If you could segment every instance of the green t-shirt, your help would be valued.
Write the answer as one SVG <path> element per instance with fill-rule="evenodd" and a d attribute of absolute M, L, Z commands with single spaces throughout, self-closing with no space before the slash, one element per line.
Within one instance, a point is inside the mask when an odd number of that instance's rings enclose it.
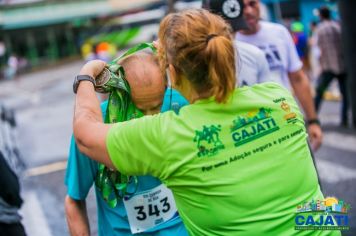
<path fill-rule="evenodd" d="M 294 230 L 296 206 L 313 199 L 323 199 L 318 183 L 315 169 L 307 143 L 307 136 L 302 115 L 295 101 L 288 91 L 275 83 L 266 83 L 248 87 L 237 88 L 226 104 L 217 104 L 212 98 L 198 101 L 181 109 L 179 115 L 169 112 L 117 124 L 110 129 L 107 138 L 107 145 L 111 160 L 120 172 L 130 175 L 144 175 L 149 174 L 157 177 L 173 191 L 179 213 L 191 235 L 237 235 L 270 235 L 326 235 L 329 231 L 298 231 Z"/>

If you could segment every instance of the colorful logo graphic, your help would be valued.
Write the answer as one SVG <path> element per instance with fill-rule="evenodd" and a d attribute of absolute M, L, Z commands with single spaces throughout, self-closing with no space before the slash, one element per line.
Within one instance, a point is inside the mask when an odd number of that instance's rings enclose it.
<path fill-rule="evenodd" d="M 323 200 L 313 200 L 297 206 L 295 221 L 296 224 L 295 229 L 298 230 L 349 230 L 349 219 L 347 214 L 349 209 L 351 208 L 350 204 L 346 204 L 343 200 L 339 200 L 334 197 L 328 197 Z"/>
<path fill-rule="evenodd" d="M 208 127 L 204 125 L 203 130 L 199 131 L 195 130 L 195 136 L 193 140 L 193 141 L 197 143 L 198 153 L 198 157 L 208 156 L 212 156 L 218 153 L 219 150 L 225 148 L 223 144 L 219 138 L 219 133 L 221 130 L 221 126 L 219 125 L 212 125 Z"/>
<path fill-rule="evenodd" d="M 244 116 L 239 116 L 234 120 L 230 128 L 232 134 L 232 138 L 235 143 L 236 147 L 249 142 L 278 130 L 279 128 L 274 120 L 271 116 L 271 109 L 261 108 L 260 109 L 251 111 Z"/>
<path fill-rule="evenodd" d="M 281 107 L 285 112 L 289 113 L 285 115 L 284 118 L 287 122 L 288 123 L 295 123 L 297 119 L 296 117 L 297 117 L 296 113 L 292 112 L 290 112 L 290 107 L 288 103 L 287 105 L 287 103 L 283 101 L 281 104 Z"/>

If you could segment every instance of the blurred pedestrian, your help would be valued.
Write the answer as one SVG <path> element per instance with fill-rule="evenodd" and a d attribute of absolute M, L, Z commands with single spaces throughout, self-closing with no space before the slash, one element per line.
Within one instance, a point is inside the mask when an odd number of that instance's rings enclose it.
<path fill-rule="evenodd" d="M 236 81 L 234 43 L 231 37 L 231 29 L 222 18 L 203 9 L 193 9 L 167 15 L 160 23 L 158 53 L 162 71 L 168 70 L 173 85 L 191 104 L 181 109 L 179 115 L 169 112 L 113 124 L 103 124 L 93 82 L 81 81 L 76 97 L 76 103 L 73 122 L 74 133 L 79 149 L 91 158 L 100 162 L 125 174 L 150 174 L 159 178 L 172 190 L 179 212 L 190 235 L 295 235 L 301 233 L 295 230 L 296 207 L 301 203 L 324 198 L 320 190 L 307 141 L 307 136 L 302 115 L 295 101 L 288 90 L 275 83 L 265 83 L 235 88 Z M 82 67 L 79 74 L 95 78 L 105 68 L 105 61 L 91 61 Z M 340 231 L 302 231 L 306 235 L 340 235 Z M 315 215 L 313 219 L 319 222 L 322 216 Z"/>
<path fill-rule="evenodd" d="M 0 149 L 0 213 L 0 235 L 9 236 L 21 236 L 26 235 L 25 230 L 21 222 L 22 217 L 20 216 L 18 212 L 23 202 L 23 201 L 20 195 L 20 186 L 18 178 L 15 173 L 10 167 L 6 160 L 2 151 Z"/>
<path fill-rule="evenodd" d="M 107 42 L 101 42 L 97 44 L 95 49 L 96 51 L 97 58 L 104 61 L 109 62 L 111 59 L 112 58 L 111 53 L 111 45 Z"/>
<path fill-rule="evenodd" d="M 0 40 L 0 79 L 4 78 L 3 77 L 3 68 L 6 63 L 5 55 L 6 53 L 6 46 L 4 42 Z"/>
<path fill-rule="evenodd" d="M 317 112 L 321 105 L 324 93 L 334 78 L 338 80 L 340 92 L 342 96 L 341 117 L 341 126 L 348 126 L 348 95 L 346 82 L 347 78 L 345 67 L 344 58 L 341 41 L 341 29 L 339 24 L 331 19 L 330 10 L 326 7 L 321 7 L 319 10 L 320 22 L 315 31 L 316 40 L 321 52 L 320 59 L 321 74 L 320 75 L 317 84 L 315 100 L 315 105 Z"/>
<path fill-rule="evenodd" d="M 17 73 L 19 63 L 16 54 L 11 54 L 9 57 L 7 62 L 7 66 L 5 70 L 5 77 L 7 80 L 11 80 L 15 78 Z"/>
<path fill-rule="evenodd" d="M 297 51 L 299 57 L 303 63 L 304 66 L 307 55 L 307 36 L 304 31 L 304 25 L 299 21 L 293 21 L 291 24 L 290 29 L 294 43 L 296 47 Z"/>
<path fill-rule="evenodd" d="M 172 194 L 158 179 L 151 176 L 137 176 L 137 182 L 133 181 L 127 185 L 128 191 L 135 194 L 119 199 L 113 198 L 107 194 L 108 188 L 102 185 L 106 185 L 105 172 L 109 175 L 118 174 L 106 169 L 104 170 L 102 165 L 90 159 L 80 152 L 72 138 L 65 181 L 68 188 L 65 203 L 67 220 L 71 235 L 90 235 L 90 228 L 86 208 L 85 200 L 91 187 L 95 182 L 95 188 L 97 201 L 98 231 L 100 236 L 126 236 L 134 234 L 156 236 L 187 235 L 185 228 L 177 212 Z M 152 115 L 160 112 L 165 91 L 165 81 L 160 71 L 157 59 L 152 53 L 138 52 L 119 61 L 125 72 L 125 78 L 130 86 L 131 95 L 130 99 L 141 112 L 146 115 Z M 188 103 L 172 91 L 166 93 L 165 110 L 171 110 L 173 105 L 175 109 Z M 124 104 L 119 104 L 124 109 L 117 109 L 117 117 L 133 116 L 129 100 Z M 112 106 L 108 108 L 108 100 L 101 105 L 103 117 L 112 116 L 115 111 Z M 147 196 L 151 195 L 156 197 L 149 203 L 145 201 L 149 200 L 143 197 L 144 193 Z M 125 92 L 120 92 L 121 96 L 125 97 Z M 113 182 L 112 186 L 121 184 Z M 142 200 L 138 205 L 137 199 Z"/>
<path fill-rule="evenodd" d="M 246 85 L 251 86 L 251 85 L 268 81 L 271 81 L 270 72 L 266 58 L 264 54 L 260 49 L 253 45 L 240 41 L 236 38 L 235 43 L 237 52 L 236 69 L 237 67 L 236 74 L 237 82 L 239 82 L 235 84 L 241 86 Z M 235 33 L 240 30 L 247 29 L 246 23 L 243 17 L 243 8 L 244 8 L 242 0 L 203 0 L 202 7 L 210 11 L 215 14 L 222 16 L 230 25 L 233 31 L 232 33 Z"/>
<path fill-rule="evenodd" d="M 90 42 L 85 42 L 81 47 L 81 51 L 83 59 L 87 62 L 91 60 L 99 59 L 96 50 L 96 45 L 94 45 Z"/>
<path fill-rule="evenodd" d="M 260 19 L 260 0 L 244 0 L 244 18 L 248 26 L 248 29 L 241 30 L 236 35 L 237 39 L 254 45 L 263 50 L 267 59 L 271 73 L 272 81 L 276 81 L 288 89 L 292 88 L 304 111 L 306 118 L 311 145 L 313 150 L 317 150 L 320 146 L 322 142 L 322 132 L 318 118 L 315 110 L 311 93 L 311 88 L 309 80 L 302 69 L 302 63 L 298 56 L 298 54 L 292 38 L 289 32 L 283 25 L 262 21 Z"/>
<path fill-rule="evenodd" d="M 6 108 L 0 104 L 0 235 L 10 235 L 8 236 L 17 235 L 25 235 L 25 230 L 21 223 L 22 218 L 18 212 L 23 202 L 23 201 L 20 195 L 20 185 L 18 177 L 25 167 L 21 159 L 17 143 L 16 130 L 16 121 L 14 111 L 11 109 Z"/>
<path fill-rule="evenodd" d="M 4 58 L 6 51 L 6 47 L 4 42 L 0 41 L 0 62 L 3 60 L 1 60 L 3 56 Z"/>
<path fill-rule="evenodd" d="M 316 39 L 315 32 L 317 26 L 317 22 L 316 21 L 312 21 L 311 23 L 310 21 L 310 30 L 308 40 L 308 68 L 307 67 L 309 78 L 310 78 L 312 83 L 312 87 L 316 88 L 316 82 L 317 78 L 320 74 L 320 65 L 319 61 L 320 55 L 320 50 L 318 46 L 317 45 Z"/>

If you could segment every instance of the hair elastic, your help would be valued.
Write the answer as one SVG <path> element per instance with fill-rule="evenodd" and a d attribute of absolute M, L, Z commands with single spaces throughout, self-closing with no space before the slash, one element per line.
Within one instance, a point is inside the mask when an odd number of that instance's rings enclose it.
<path fill-rule="evenodd" d="M 206 39 L 206 43 L 207 43 L 213 38 L 219 35 L 215 34 L 209 34 Z"/>

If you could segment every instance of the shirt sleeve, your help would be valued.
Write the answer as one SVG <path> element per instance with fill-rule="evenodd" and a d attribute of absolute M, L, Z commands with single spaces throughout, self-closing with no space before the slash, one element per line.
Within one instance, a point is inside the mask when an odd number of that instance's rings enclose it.
<path fill-rule="evenodd" d="M 151 116 L 147 116 L 137 119 L 125 122 L 115 124 L 109 131 L 106 139 L 106 143 L 111 160 L 117 169 L 122 173 L 128 175 L 146 175 L 148 174 L 163 179 L 167 176 L 165 165 L 167 160 L 164 157 L 163 139 L 162 122 L 162 117 L 166 115 L 175 114 L 172 112 L 167 112 L 167 113 Z"/>
<path fill-rule="evenodd" d="M 288 31 L 284 26 L 281 26 L 283 31 L 283 37 L 285 38 L 286 48 L 288 56 L 287 61 L 288 59 L 287 70 L 289 72 L 295 72 L 301 69 L 302 67 L 302 63 L 298 55 L 296 47 L 293 41 L 292 37 Z"/>
<path fill-rule="evenodd" d="M 95 179 L 97 171 L 97 163 L 93 161 L 80 152 L 75 142 L 74 137 L 72 137 L 70 147 L 69 155 L 68 159 L 65 179 L 65 183 L 67 187 L 67 194 L 72 198 L 78 200 L 83 200 L 86 198 L 89 191 Z"/>

